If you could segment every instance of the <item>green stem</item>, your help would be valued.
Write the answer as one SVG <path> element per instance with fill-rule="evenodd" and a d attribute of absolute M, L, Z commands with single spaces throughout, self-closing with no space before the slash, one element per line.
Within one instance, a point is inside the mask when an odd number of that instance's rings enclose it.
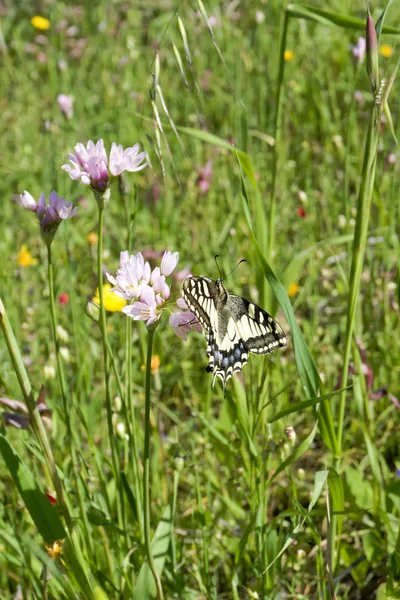
<path fill-rule="evenodd" d="M 339 454 L 341 454 L 342 449 L 343 431 L 345 410 L 346 392 L 348 381 L 348 374 L 354 329 L 356 308 L 360 289 L 361 278 L 368 232 L 369 217 L 374 183 L 377 151 L 379 135 L 379 125 L 375 105 L 372 105 L 369 128 L 367 136 L 358 201 L 356 223 L 353 244 L 351 268 L 349 282 L 349 291 L 347 309 L 346 334 L 341 385 L 342 389 L 339 400 L 338 423 L 337 435 Z"/>
<path fill-rule="evenodd" d="M 67 436 L 70 453 L 73 464 L 75 464 L 72 440 L 72 432 L 70 418 L 70 408 L 68 402 L 68 397 L 73 397 L 67 393 L 67 392 L 64 372 L 57 330 L 57 321 L 55 301 L 54 282 L 54 278 L 52 260 L 51 243 L 47 243 L 48 269 L 49 297 L 52 333 L 55 350 L 57 366 L 57 371 L 62 399 L 63 405 L 64 415 L 67 431 Z"/>
<path fill-rule="evenodd" d="M 112 421 L 112 408 L 111 399 L 109 358 L 108 353 L 108 342 L 106 316 L 104 302 L 103 279 L 102 261 L 103 249 L 103 230 L 104 208 L 99 207 L 98 237 L 97 264 L 98 285 L 100 304 L 100 318 L 99 323 L 102 336 L 106 394 L 106 407 L 108 431 L 113 464 L 116 478 L 118 473 L 118 466 L 117 453 L 115 447 L 115 440 Z"/>
<path fill-rule="evenodd" d="M 128 429 L 130 435 L 132 468 L 133 474 L 133 481 L 137 512 L 139 528 L 141 542 L 144 542 L 143 520 L 142 497 L 138 450 L 137 443 L 135 407 L 132 386 L 132 318 L 126 319 L 126 338 L 127 376 L 127 408 L 126 413 Z"/>
<path fill-rule="evenodd" d="M 275 141 L 273 149 L 272 176 L 271 186 L 270 209 L 268 235 L 268 245 L 267 258 L 269 263 L 273 266 L 273 259 L 275 243 L 275 218 L 276 212 L 277 178 L 281 136 L 283 99 L 283 83 L 285 63 L 284 56 L 286 45 L 288 26 L 290 14 L 285 10 L 283 19 L 283 23 L 280 40 L 279 59 L 279 68 L 275 104 L 275 117 L 273 127 L 273 134 Z"/>
<path fill-rule="evenodd" d="M 98 237 L 97 260 L 97 265 L 98 285 L 100 304 L 100 317 L 99 321 L 102 337 L 105 382 L 107 423 L 110 447 L 116 485 L 118 492 L 116 496 L 117 500 L 118 523 L 121 529 L 123 526 L 123 516 L 122 512 L 123 496 L 123 489 L 120 483 L 120 474 L 118 454 L 112 419 L 112 407 L 110 377 L 110 358 L 108 350 L 109 345 L 108 341 L 106 315 L 104 303 L 103 278 L 102 260 L 103 250 L 103 232 L 104 206 L 99 205 Z"/>
<path fill-rule="evenodd" d="M 153 341 L 154 331 L 148 330 L 148 342 L 146 366 L 145 377 L 145 427 L 144 450 L 143 483 L 143 506 L 144 526 L 145 546 L 148 563 L 153 575 L 157 590 L 158 600 L 163 600 L 164 598 L 161 582 L 156 570 L 151 548 L 150 519 L 150 410 L 151 388 L 151 365 Z"/>

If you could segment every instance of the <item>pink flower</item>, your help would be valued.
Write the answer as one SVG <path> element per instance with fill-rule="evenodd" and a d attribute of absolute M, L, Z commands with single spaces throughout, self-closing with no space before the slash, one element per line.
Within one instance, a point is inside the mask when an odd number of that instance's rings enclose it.
<path fill-rule="evenodd" d="M 80 180 L 83 184 L 91 186 L 93 190 L 102 194 L 109 188 L 112 183 L 114 178 L 126 171 L 133 172 L 143 170 L 148 164 L 146 152 L 138 153 L 139 148 L 138 144 L 130 148 L 124 150 L 122 146 L 117 146 L 113 141 L 109 160 L 105 150 L 103 140 L 101 139 L 95 143 L 89 140 L 86 147 L 79 142 L 75 147 L 75 154 L 70 153 L 68 156 L 72 166 L 66 164 L 61 167 L 75 180 Z"/>
<path fill-rule="evenodd" d="M 120 253 L 120 265 L 115 278 L 107 272 L 106 274 L 107 278 L 114 287 L 110 290 L 120 297 L 126 300 L 130 300 L 139 298 L 143 291 L 150 281 L 151 273 L 150 263 L 144 262 L 144 258 L 140 252 L 135 255 L 129 256 L 128 250 Z"/>
<path fill-rule="evenodd" d="M 113 176 L 117 176 L 124 172 L 124 171 L 133 172 L 139 171 L 143 169 L 149 164 L 146 152 L 139 153 L 139 144 L 135 144 L 134 146 L 124 150 L 122 145 L 117 146 L 113 141 L 110 154 L 110 171 Z"/>
<path fill-rule="evenodd" d="M 39 220 L 42 235 L 47 243 L 51 243 L 57 229 L 61 221 L 71 218 L 76 214 L 78 208 L 74 208 L 72 202 L 66 202 L 65 197 L 59 197 L 55 191 L 51 192 L 49 199 L 49 204 L 46 204 L 46 199 L 42 192 L 37 202 L 29 192 L 25 191 L 21 194 L 19 200 L 20 204 L 30 211 L 35 212 Z"/>
<path fill-rule="evenodd" d="M 195 330 L 201 334 L 202 328 L 195 315 L 189 311 L 172 313 L 169 319 L 169 323 L 173 328 L 175 332 L 183 341 L 187 341 L 187 335 L 190 331 Z"/>
<path fill-rule="evenodd" d="M 213 173 L 212 169 L 213 161 L 209 160 L 203 168 L 199 169 L 199 175 L 197 181 L 202 195 L 205 195 L 208 191 L 210 187 L 212 179 Z"/>
<path fill-rule="evenodd" d="M 353 56 L 357 61 L 360 65 L 364 60 L 366 52 L 366 42 L 365 38 L 361 37 L 358 40 L 356 45 L 352 47 L 352 52 Z"/>
<path fill-rule="evenodd" d="M 60 109 L 67 119 L 72 119 L 73 115 L 73 106 L 74 100 L 73 96 L 63 94 L 59 94 L 57 98 L 57 102 Z"/>
<path fill-rule="evenodd" d="M 170 251 L 166 251 L 162 257 L 161 266 L 161 274 L 165 276 L 169 276 L 175 269 L 179 259 L 179 252 L 171 253 Z"/>
<path fill-rule="evenodd" d="M 123 312 L 135 320 L 141 320 L 146 321 L 146 327 L 152 324 L 160 317 L 157 313 L 157 304 L 154 289 L 149 286 L 146 286 L 139 298 L 133 305 L 125 306 L 122 310 Z"/>
<path fill-rule="evenodd" d="M 168 306 L 171 292 L 170 287 L 166 281 L 176 267 L 179 259 L 179 252 L 164 251 L 160 265 L 151 270 L 149 263 L 144 261 L 143 255 L 139 252 L 135 255 L 130 256 L 128 250 L 120 253 L 120 266 L 115 277 L 106 272 L 106 276 L 114 287 L 110 290 L 123 299 L 134 302 L 121 310 L 132 319 L 145 321 L 147 327 L 153 325 L 158 322 L 163 312 Z M 201 327 L 193 314 L 187 311 L 181 312 L 188 308 L 184 300 L 180 297 L 175 304 L 182 310 L 171 315 L 170 323 L 178 336 L 185 340 L 188 332 L 192 329 L 201 332 Z"/>

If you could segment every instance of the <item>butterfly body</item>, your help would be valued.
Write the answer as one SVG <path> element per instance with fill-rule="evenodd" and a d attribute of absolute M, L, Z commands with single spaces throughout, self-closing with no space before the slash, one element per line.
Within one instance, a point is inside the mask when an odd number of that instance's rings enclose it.
<path fill-rule="evenodd" d="M 209 363 L 206 371 L 213 372 L 212 386 L 219 376 L 225 389 L 226 382 L 233 374 L 241 370 L 248 360 L 248 353 L 267 354 L 275 349 L 286 345 L 286 338 L 283 330 L 277 321 L 270 315 L 258 306 L 241 297 L 229 293 L 220 279 L 215 282 L 205 277 L 189 277 L 184 280 L 182 288 L 182 296 L 205 330 Z"/>

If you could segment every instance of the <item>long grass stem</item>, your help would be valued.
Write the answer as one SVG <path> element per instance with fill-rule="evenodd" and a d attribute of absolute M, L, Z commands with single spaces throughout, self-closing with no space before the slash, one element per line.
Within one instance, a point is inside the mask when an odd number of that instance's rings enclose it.
<path fill-rule="evenodd" d="M 337 436 L 339 455 L 342 449 L 346 394 L 348 375 L 354 330 L 356 309 L 359 296 L 362 271 L 367 240 L 369 218 L 374 182 L 379 133 L 379 125 L 377 119 L 377 112 L 374 104 L 371 109 L 370 122 L 366 142 L 358 201 L 355 231 L 354 235 L 347 307 L 346 332 L 342 372 L 342 390 L 339 401 Z"/>
<path fill-rule="evenodd" d="M 145 547 L 148 563 L 153 575 L 157 591 L 158 600 L 163 600 L 164 596 L 160 579 L 156 569 L 152 553 L 151 546 L 150 519 L 150 429 L 151 431 L 150 418 L 151 386 L 151 364 L 153 343 L 154 331 L 148 330 L 148 341 L 146 365 L 145 378 L 145 428 L 144 451 L 143 482 L 143 507 L 144 525 Z"/>

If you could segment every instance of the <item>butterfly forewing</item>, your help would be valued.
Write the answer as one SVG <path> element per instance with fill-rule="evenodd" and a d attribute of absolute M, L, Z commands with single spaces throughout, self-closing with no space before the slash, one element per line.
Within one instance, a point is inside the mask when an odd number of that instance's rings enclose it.
<path fill-rule="evenodd" d="M 286 345 L 286 339 L 283 330 L 277 321 L 262 309 L 241 297 L 232 295 L 227 292 L 221 281 L 214 282 L 206 277 L 189 277 L 183 282 L 182 295 L 189 307 L 206 330 L 207 352 L 209 363 L 207 370 L 213 372 L 212 386 L 217 377 L 221 377 L 224 388 L 228 379 L 235 373 L 241 370 L 248 360 L 248 352 L 260 354 L 266 354 L 279 347 Z"/>

